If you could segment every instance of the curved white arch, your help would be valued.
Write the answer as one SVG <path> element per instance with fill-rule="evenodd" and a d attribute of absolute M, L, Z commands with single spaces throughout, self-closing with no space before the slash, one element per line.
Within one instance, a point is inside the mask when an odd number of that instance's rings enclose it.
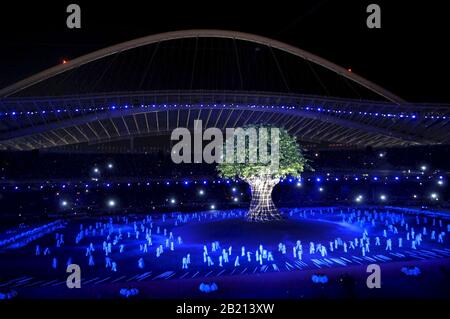
<path fill-rule="evenodd" d="M 80 66 L 107 56 L 142 46 L 154 43 L 178 39 L 189 38 L 223 38 L 236 39 L 264 45 L 278 49 L 312 62 L 330 70 L 359 84 L 397 104 L 404 104 L 406 101 L 389 91 L 366 79 L 354 73 L 350 72 L 344 68 L 318 56 L 293 46 L 280 41 L 257 35 L 235 31 L 201 29 L 197 30 L 186 30 L 167 32 L 143 37 L 117 44 L 82 56 L 72 60 L 65 64 L 58 65 L 45 70 L 15 83 L 0 90 L 0 97 L 6 97 L 51 77 Z"/>

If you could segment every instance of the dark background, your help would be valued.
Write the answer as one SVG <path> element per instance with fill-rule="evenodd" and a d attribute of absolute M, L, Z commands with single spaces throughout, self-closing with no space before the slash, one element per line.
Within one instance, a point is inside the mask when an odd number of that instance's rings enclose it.
<path fill-rule="evenodd" d="M 0 3 L 0 88 L 60 62 L 64 59 L 72 59 L 78 56 L 107 46 L 138 37 L 166 31 L 195 28 L 215 28 L 235 30 L 259 34 L 292 44 L 323 57 L 377 83 L 407 100 L 450 103 L 450 92 L 447 78 L 450 73 L 449 52 L 449 12 L 445 10 L 444 1 L 342 1 L 336 0 L 251 2 L 247 1 L 162 1 L 73 1 L 48 1 Z M 66 8 L 71 2 L 81 5 L 82 30 L 66 28 Z M 366 24 L 366 8 L 369 3 L 378 3 L 381 7 L 382 29 L 367 29 Z"/>

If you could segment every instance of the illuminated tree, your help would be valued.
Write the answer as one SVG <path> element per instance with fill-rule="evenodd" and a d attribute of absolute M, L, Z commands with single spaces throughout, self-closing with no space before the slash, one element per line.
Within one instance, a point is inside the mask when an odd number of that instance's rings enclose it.
<path fill-rule="evenodd" d="M 249 126 L 244 129 L 247 134 L 252 129 L 257 132 L 257 143 L 252 143 L 248 135 L 243 138 L 241 145 L 236 140 L 234 136 L 231 140 L 227 135 L 227 141 L 224 146 L 224 154 L 228 155 L 226 151 L 227 147 L 234 150 L 232 163 L 224 159 L 217 166 L 217 170 L 220 176 L 224 178 L 239 178 L 250 185 L 252 198 L 247 217 L 250 221 L 266 221 L 280 219 L 281 215 L 272 200 L 272 192 L 274 187 L 279 183 L 280 179 L 290 176 L 298 179 L 305 168 L 310 168 L 308 161 L 304 156 L 300 147 L 297 143 L 295 137 L 289 135 L 285 129 L 276 128 L 268 126 Z M 266 162 L 250 160 L 256 156 L 259 160 L 265 152 L 270 160 Z M 267 132 L 267 138 L 263 138 L 262 132 Z M 238 161 L 239 155 L 246 160 Z M 277 155 L 278 160 L 274 161 L 275 155 Z"/>

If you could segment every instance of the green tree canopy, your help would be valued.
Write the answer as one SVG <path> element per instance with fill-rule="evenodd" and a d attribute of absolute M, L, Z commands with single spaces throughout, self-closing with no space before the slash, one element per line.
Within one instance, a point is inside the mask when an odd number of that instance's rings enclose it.
<path fill-rule="evenodd" d="M 247 179 L 255 177 L 268 178 L 284 178 L 288 176 L 297 177 L 306 169 L 312 169 L 308 163 L 309 161 L 304 156 L 302 150 L 294 137 L 290 135 L 284 128 L 277 128 L 279 131 L 279 136 L 278 143 L 271 144 L 271 138 L 266 139 L 269 152 L 269 159 L 272 159 L 272 150 L 273 146 L 278 147 L 279 153 L 279 164 L 276 170 L 270 168 L 271 162 L 265 163 L 258 161 L 256 163 L 249 160 L 252 155 L 259 154 L 259 147 L 249 147 L 249 139 L 245 139 L 245 150 L 234 140 L 234 151 L 235 161 L 232 163 L 222 162 L 217 165 L 217 170 L 220 176 L 224 178 L 233 178 L 238 177 L 243 179 Z M 266 126 L 254 125 L 243 128 L 247 130 L 254 127 L 259 133 L 261 128 L 266 128 L 271 137 L 273 126 Z M 240 163 L 235 160 L 240 152 L 245 152 L 245 161 Z M 224 148 L 224 155 L 226 152 L 226 142 Z M 258 133 L 258 142 L 260 137 Z"/>

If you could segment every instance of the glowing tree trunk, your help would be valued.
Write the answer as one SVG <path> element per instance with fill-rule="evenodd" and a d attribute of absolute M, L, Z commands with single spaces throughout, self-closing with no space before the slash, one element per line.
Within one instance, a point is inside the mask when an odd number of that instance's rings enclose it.
<path fill-rule="evenodd" d="M 246 182 L 250 185 L 252 197 L 249 211 L 247 215 L 248 220 L 253 221 L 259 221 L 257 222 L 275 220 L 281 219 L 281 215 L 280 215 L 278 210 L 275 206 L 272 200 L 272 191 L 275 186 L 279 181 L 279 179 L 274 179 L 267 177 L 255 177 L 253 178 L 246 179 Z"/>

